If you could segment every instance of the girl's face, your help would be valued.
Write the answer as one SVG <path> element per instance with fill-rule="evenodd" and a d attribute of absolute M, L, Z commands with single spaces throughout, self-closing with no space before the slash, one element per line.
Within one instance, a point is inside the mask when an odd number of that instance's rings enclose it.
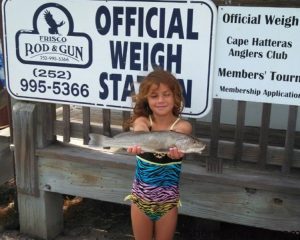
<path fill-rule="evenodd" d="M 156 115 L 162 116 L 164 115 L 173 114 L 172 109 L 173 111 L 174 103 L 174 97 L 172 92 L 168 86 L 164 84 L 160 84 L 158 85 L 152 85 L 149 90 L 149 92 L 147 96 L 147 99 L 149 106 L 155 116 Z"/>

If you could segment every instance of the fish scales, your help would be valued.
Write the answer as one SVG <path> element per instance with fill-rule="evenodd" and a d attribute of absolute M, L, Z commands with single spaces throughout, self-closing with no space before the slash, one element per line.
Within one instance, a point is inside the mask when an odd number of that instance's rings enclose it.
<path fill-rule="evenodd" d="M 197 153 L 201 154 L 206 146 L 202 141 L 197 138 L 193 136 L 180 133 L 172 131 L 153 131 L 151 132 L 127 132 L 121 133 L 111 138 L 106 137 L 102 135 L 96 134 L 90 134 L 89 146 L 96 147 L 104 147 L 127 148 L 134 145 L 141 145 L 142 150 L 146 152 L 166 153 L 172 147 L 176 147 L 180 150 L 185 153 Z"/>

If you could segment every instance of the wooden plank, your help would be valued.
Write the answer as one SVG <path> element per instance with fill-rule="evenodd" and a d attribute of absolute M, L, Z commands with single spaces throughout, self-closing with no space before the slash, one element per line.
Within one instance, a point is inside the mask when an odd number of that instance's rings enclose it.
<path fill-rule="evenodd" d="M 40 157 L 47 158 L 51 158 L 59 160 L 67 160 L 71 157 L 73 158 L 72 162 L 85 163 L 95 165 L 101 165 L 105 166 L 105 165 L 123 168 L 128 168 L 133 169 L 135 166 L 135 157 L 132 155 L 124 154 L 112 154 L 108 151 L 105 152 L 100 150 L 92 149 L 84 145 L 81 147 L 75 146 L 77 145 L 67 144 L 58 142 L 48 147 L 43 149 L 37 149 L 36 154 Z M 115 160 L 111 161 L 112 157 Z"/>
<path fill-rule="evenodd" d="M 41 239 L 52 239 L 58 235 L 63 229 L 63 198 L 61 194 L 54 193 L 50 192 L 41 191 L 39 198 L 23 194 L 19 192 L 18 195 L 19 219 L 20 223 L 20 232 L 22 232 Z"/>
<path fill-rule="evenodd" d="M 70 106 L 68 105 L 64 105 L 63 108 L 63 126 L 64 124 L 63 131 L 63 141 L 66 142 L 70 142 L 71 131 L 70 118 Z"/>
<path fill-rule="evenodd" d="M 237 119 L 236 122 L 235 141 L 234 161 L 236 164 L 241 161 L 243 152 L 244 131 L 245 119 L 246 106 L 246 102 L 244 101 L 238 101 Z"/>
<path fill-rule="evenodd" d="M 112 136 L 111 127 L 111 110 L 109 109 L 105 109 L 101 110 L 103 111 L 103 135 L 111 137 Z"/>
<path fill-rule="evenodd" d="M 243 143 L 243 153 L 241 161 L 244 162 L 257 163 L 257 159 L 259 159 L 259 144 Z M 282 166 L 283 157 L 283 153 L 284 147 L 268 146 L 268 149 L 266 163 L 272 165 L 278 166 Z M 220 140 L 218 143 L 218 153 L 216 153 L 220 159 L 233 159 L 234 153 L 234 143 L 230 141 Z M 72 126 L 73 138 L 81 138 L 82 136 L 81 134 L 82 124 L 72 123 L 71 126 Z M 294 149 L 294 156 L 292 164 L 292 167 L 300 168 L 300 154 L 299 156 L 300 149 Z M 203 156 L 209 156 L 207 152 L 211 151 L 210 144 L 211 140 L 203 137 L 199 137 L 207 144 L 207 148 Z M 103 128 L 95 125 L 91 125 L 91 132 L 96 133 L 103 134 Z M 113 136 L 117 134 L 122 132 L 122 129 L 119 127 L 112 127 L 111 130 Z M 58 135 L 62 135 L 63 129 L 59 126 L 56 130 Z"/>
<path fill-rule="evenodd" d="M 248 173 L 242 172 L 238 169 L 234 171 L 227 171 L 225 168 L 223 174 L 208 173 L 205 168 L 201 168 L 196 165 L 184 164 L 181 180 L 181 200 L 184 206 L 180 209 L 180 213 L 193 216 L 215 220 L 285 231 L 294 231 L 300 229 L 300 209 L 297 207 L 300 200 L 300 179 L 293 179 L 256 172 Z M 130 161 L 123 160 L 122 165 L 119 166 L 121 159 L 114 163 L 116 155 L 112 155 L 106 154 L 111 158 L 104 161 L 101 160 L 103 154 L 90 153 L 94 156 L 95 163 L 91 164 L 84 159 L 80 161 L 74 161 L 73 157 L 78 155 L 73 153 L 73 156 L 69 156 L 62 154 L 60 159 L 53 158 L 49 155 L 42 154 L 39 158 L 40 188 L 48 191 L 68 194 L 124 204 L 123 199 L 130 191 L 132 180 L 134 173 L 134 159 L 130 164 Z M 286 185 L 293 188 L 287 191 Z M 45 150 L 40 150 L 40 153 L 45 152 Z M 128 168 L 123 166 L 128 164 Z M 293 212 L 288 210 L 293 208 Z M 70 155 L 72 151 L 68 151 Z"/>
<path fill-rule="evenodd" d="M 123 123 L 122 125 L 123 131 L 129 131 L 130 129 L 129 121 L 131 116 L 129 111 L 123 111 L 122 114 L 123 119 Z"/>
<path fill-rule="evenodd" d="M 46 121 L 46 126 L 48 125 L 46 133 L 46 139 L 48 140 L 47 144 L 48 144 L 56 140 L 55 129 L 56 111 L 56 104 L 46 104 L 46 117 L 50 120 Z"/>
<path fill-rule="evenodd" d="M 71 137 L 76 138 L 82 138 L 82 124 L 80 123 L 73 123 L 73 122 L 70 124 L 72 129 L 71 133 Z M 90 127 L 90 132 L 94 133 L 103 134 L 104 130 L 102 124 L 91 124 Z M 63 134 L 64 129 L 63 128 L 63 122 L 56 121 L 55 125 L 56 125 L 55 133 L 62 136 Z M 115 126 L 111 127 L 111 132 L 112 136 L 123 131 L 121 125 L 117 126 Z"/>
<path fill-rule="evenodd" d="M 91 108 L 90 113 L 91 124 L 102 124 L 103 114 L 103 109 L 97 108 Z M 115 125 L 122 126 L 122 120 L 123 122 L 122 114 L 123 116 L 123 111 L 119 110 L 112 109 L 111 111 L 110 109 L 111 115 L 111 125 Z M 82 111 L 81 107 L 72 107 L 71 110 L 71 123 L 82 123 Z M 57 118 L 58 122 L 62 121 L 63 115 L 63 107 L 58 107 L 56 110 L 57 114 Z"/>
<path fill-rule="evenodd" d="M 48 191 L 95 199 L 118 203 L 124 203 L 124 199 L 130 192 L 132 184 L 132 180 L 134 175 L 134 169 L 118 168 L 107 165 L 95 165 L 82 162 L 75 162 L 62 160 L 41 158 L 39 161 L 40 181 L 40 188 Z"/>
<path fill-rule="evenodd" d="M 89 136 L 91 124 L 90 121 L 91 121 L 90 116 L 90 108 L 88 107 L 82 107 L 82 124 L 83 136 L 82 136 L 83 138 L 83 142 L 84 144 L 88 144 L 89 140 Z"/>
<path fill-rule="evenodd" d="M 269 145 L 277 146 L 281 146 L 281 147 L 285 145 L 285 139 L 286 131 L 281 129 L 269 129 Z M 260 127 L 250 126 L 245 126 L 244 129 L 244 141 L 250 143 L 258 143 L 258 139 L 260 138 Z M 232 141 L 234 140 L 235 126 L 236 125 L 228 124 L 220 124 L 220 128 L 219 135 L 220 138 L 225 140 Z M 211 133 L 211 123 L 197 120 L 197 123 L 195 127 L 195 133 L 196 137 L 198 135 L 204 137 L 210 137 Z M 296 148 L 300 149 L 300 133 L 299 131 L 295 133 L 295 148 Z"/>
<path fill-rule="evenodd" d="M 188 179 L 183 177 L 180 184 L 181 194 L 181 199 L 183 206 L 180 210 L 181 213 L 197 217 L 203 218 L 255 227 L 269 229 L 279 231 L 299 231 L 300 227 L 300 212 L 298 207 L 300 196 L 291 194 L 287 195 L 280 192 L 267 191 L 259 189 L 251 189 L 240 186 L 227 185 L 226 183 L 211 183 L 204 179 L 201 181 L 196 181 L 192 179 Z"/>
<path fill-rule="evenodd" d="M 71 137 L 82 138 L 82 115 L 80 110 L 76 108 L 72 108 L 71 117 Z M 280 146 L 284 146 L 285 142 L 285 137 L 286 131 L 279 129 L 269 129 L 269 145 Z M 91 109 L 91 132 L 103 133 L 102 128 L 102 119 L 102 109 Z M 201 122 L 198 118 L 195 122 L 194 130 L 195 136 L 204 137 L 210 138 L 211 134 L 211 123 L 202 121 Z M 260 136 L 260 127 L 248 126 L 244 126 L 244 141 L 251 143 L 257 143 Z M 229 124 L 220 124 L 219 138 L 226 140 L 230 140 L 234 141 L 235 129 L 235 125 Z M 117 128 L 122 129 L 122 124 L 123 117 L 121 111 L 111 110 L 111 128 Z M 58 119 L 55 123 L 56 128 L 55 131 L 57 135 L 63 135 L 63 122 L 61 121 L 62 117 L 61 118 L 62 111 L 59 107 L 57 110 L 58 117 L 56 118 Z M 295 148 L 300 148 L 300 132 L 296 132 L 295 141 Z"/>
<path fill-rule="evenodd" d="M 37 124 L 36 117 L 36 105 L 28 103 L 19 102 L 14 105 L 13 112 L 14 143 L 15 149 L 15 159 L 16 179 L 18 191 L 31 195 L 36 196 L 38 195 L 37 176 L 36 160 L 35 153 L 36 144 L 35 140 L 36 136 L 36 129 Z"/>
<path fill-rule="evenodd" d="M 56 139 L 56 137 L 54 134 L 54 129 L 55 111 L 55 107 L 53 104 L 39 103 L 37 104 L 36 105 L 37 110 L 36 118 L 37 116 L 36 135 L 37 133 L 36 141 L 37 147 L 40 148 L 44 147 L 48 145 Z"/>
<path fill-rule="evenodd" d="M 282 176 L 279 171 L 271 172 L 237 168 L 223 168 L 223 174 L 208 172 L 198 164 L 198 159 L 191 163 L 189 162 L 184 163 L 183 170 L 183 174 L 184 176 L 192 179 L 197 182 L 205 180 L 205 181 L 223 184 L 221 183 L 237 186 L 242 186 L 250 188 L 257 188 L 271 191 L 278 191 L 286 193 L 300 194 L 300 177 L 291 175 L 287 177 Z M 57 143 L 43 149 L 39 149 L 35 152 L 40 159 L 52 159 L 56 161 L 71 161 L 72 163 L 82 163 L 92 165 L 92 168 L 97 168 L 97 166 L 108 168 L 113 168 L 134 170 L 135 166 L 135 156 L 124 154 L 110 154 L 102 151 L 91 149 L 87 147 L 79 147 L 68 144 Z"/>
<path fill-rule="evenodd" d="M 209 158 L 207 158 L 207 171 L 222 173 L 222 159 L 218 157 L 219 137 L 220 118 L 221 114 L 221 99 L 214 99 L 213 102 L 212 122 L 211 127 L 211 137 L 209 149 Z"/>
<path fill-rule="evenodd" d="M 292 164 L 294 151 L 295 133 L 296 129 L 297 119 L 298 106 L 290 106 L 289 108 L 288 125 L 286 135 L 285 149 L 284 154 L 284 158 L 282 166 L 282 172 L 286 174 L 287 174 L 291 171 L 290 170 Z"/>
<path fill-rule="evenodd" d="M 48 135 L 46 126 L 48 122 L 45 120 L 47 113 L 47 106 L 38 104 L 32 104 L 21 102 L 19 102 L 14 105 L 13 112 L 13 119 L 16 171 L 16 180 L 18 192 L 18 205 L 20 225 L 20 231 L 45 239 L 51 239 L 58 235 L 62 229 L 63 225 L 63 208 L 62 210 L 63 201 L 62 196 L 57 194 L 40 191 L 38 185 L 38 177 L 37 160 L 35 153 L 37 143 L 42 147 L 48 146 L 47 145 L 46 137 L 53 134 Z M 37 112 L 39 112 L 38 116 L 37 118 Z"/>
<path fill-rule="evenodd" d="M 267 151 L 267 155 L 266 164 L 281 167 L 282 165 L 283 160 L 284 156 L 284 148 L 282 147 L 269 146 Z M 253 163 L 257 163 L 257 159 L 259 158 L 259 146 L 256 144 L 243 143 L 243 153 L 242 162 Z M 219 152 L 219 157 L 230 160 L 231 159 L 233 159 L 234 150 L 234 146 L 232 142 L 226 141 L 220 141 Z M 292 167 L 299 168 L 300 166 L 300 150 L 298 149 L 294 149 L 294 155 L 292 165 Z"/>
<path fill-rule="evenodd" d="M 259 149 L 260 147 L 259 153 L 258 164 L 260 168 L 265 168 L 266 164 L 267 154 L 268 144 L 269 128 L 270 124 L 271 108 L 272 105 L 269 103 L 264 103 L 263 106 L 261 122 L 260 134 L 259 143 Z"/>

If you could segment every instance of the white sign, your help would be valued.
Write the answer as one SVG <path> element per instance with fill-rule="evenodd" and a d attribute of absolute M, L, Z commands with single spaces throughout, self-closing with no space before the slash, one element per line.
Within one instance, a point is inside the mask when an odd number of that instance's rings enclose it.
<path fill-rule="evenodd" d="M 184 115 L 191 117 L 199 117 L 209 113 L 212 95 L 212 82 L 214 43 L 216 19 L 216 8 L 212 2 L 206 0 L 193 2 L 179 1 L 142 1 L 58 0 L 54 1 L 42 0 L 29 1 L 19 0 L 4 0 L 3 5 L 3 16 L 7 87 L 11 95 L 18 99 L 69 104 L 76 104 L 86 106 L 119 109 L 131 109 L 132 105 L 131 95 L 138 91 L 140 80 L 157 66 L 161 67 L 173 73 L 180 82 L 185 98 L 185 106 Z"/>
<path fill-rule="evenodd" d="M 300 46 L 300 9 L 251 7 L 219 7 L 218 18 L 218 28 L 216 44 L 215 80 L 214 85 L 214 97 L 219 98 L 260 102 L 296 105 L 300 105 L 300 70 L 299 66 Z"/>

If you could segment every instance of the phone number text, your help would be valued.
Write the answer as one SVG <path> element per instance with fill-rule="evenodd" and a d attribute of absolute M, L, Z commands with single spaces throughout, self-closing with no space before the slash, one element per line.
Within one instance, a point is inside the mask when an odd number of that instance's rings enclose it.
<path fill-rule="evenodd" d="M 20 81 L 21 86 L 21 90 L 24 92 L 29 92 L 27 91 L 34 92 L 45 93 L 51 91 L 53 94 L 58 95 L 63 94 L 61 95 L 67 96 L 71 95 L 72 96 L 77 96 L 88 97 L 89 95 L 89 87 L 86 83 L 81 85 L 77 83 L 73 83 L 57 81 L 51 81 L 51 82 L 43 80 L 29 79 L 22 78 Z"/>

